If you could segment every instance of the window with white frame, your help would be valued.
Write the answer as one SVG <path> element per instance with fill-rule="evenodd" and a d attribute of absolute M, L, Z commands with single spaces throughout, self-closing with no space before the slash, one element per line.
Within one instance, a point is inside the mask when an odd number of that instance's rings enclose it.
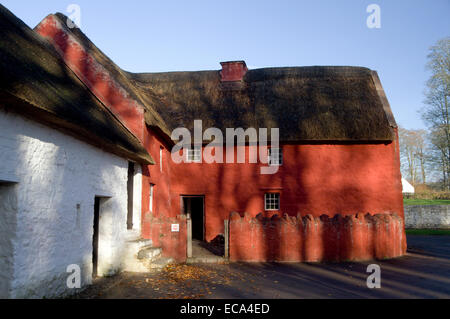
<path fill-rule="evenodd" d="M 280 209 L 280 194 L 278 193 L 266 193 L 265 196 L 265 210 L 268 211 L 276 211 Z"/>
<path fill-rule="evenodd" d="M 268 161 L 269 165 L 277 166 L 281 166 L 283 163 L 283 155 L 282 148 L 269 148 L 268 151 Z"/>
<path fill-rule="evenodd" d="M 201 148 L 190 148 L 192 149 L 187 149 L 186 160 L 189 163 L 197 163 L 201 162 Z"/>

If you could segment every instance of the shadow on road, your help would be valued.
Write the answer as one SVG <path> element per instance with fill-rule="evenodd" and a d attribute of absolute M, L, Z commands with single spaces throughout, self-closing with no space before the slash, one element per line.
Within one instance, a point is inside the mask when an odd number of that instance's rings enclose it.
<path fill-rule="evenodd" d="M 450 298 L 450 236 L 409 236 L 408 241 L 409 247 L 407 256 L 391 260 L 367 262 L 328 263 L 245 263 L 186 265 L 173 265 L 161 272 L 145 274 L 124 273 L 92 286 L 74 298 L 174 298 L 197 299 L 205 298 L 258 299 L 284 298 L 289 299 L 320 298 Z M 381 265 L 381 289 L 368 289 L 366 283 L 368 275 L 367 266 L 373 263 Z"/>

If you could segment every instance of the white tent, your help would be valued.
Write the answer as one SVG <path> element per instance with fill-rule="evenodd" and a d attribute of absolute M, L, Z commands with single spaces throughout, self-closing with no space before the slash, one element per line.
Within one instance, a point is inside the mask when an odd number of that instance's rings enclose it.
<path fill-rule="evenodd" d="M 403 194 L 413 194 L 415 193 L 415 189 L 406 179 L 402 178 L 402 190 Z"/>

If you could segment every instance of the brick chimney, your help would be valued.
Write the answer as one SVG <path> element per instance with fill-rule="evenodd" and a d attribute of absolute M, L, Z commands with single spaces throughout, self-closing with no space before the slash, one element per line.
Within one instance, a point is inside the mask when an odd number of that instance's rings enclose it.
<path fill-rule="evenodd" d="M 235 82 L 242 81 L 248 69 L 246 65 L 245 61 L 230 61 L 226 62 L 221 62 L 222 70 L 220 73 L 222 82 Z"/>

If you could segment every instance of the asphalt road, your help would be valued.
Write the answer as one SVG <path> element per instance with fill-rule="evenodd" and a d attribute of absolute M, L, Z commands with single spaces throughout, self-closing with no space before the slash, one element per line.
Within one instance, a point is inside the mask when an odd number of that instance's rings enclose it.
<path fill-rule="evenodd" d="M 408 256 L 392 260 L 357 263 L 322 264 L 302 263 L 288 264 L 266 263 L 238 263 L 207 265 L 182 265 L 170 267 L 162 272 L 147 274 L 124 273 L 114 277 L 100 280 L 74 298 L 143 298 L 147 299 L 178 298 L 200 299 L 204 298 L 247 299 L 267 299 L 280 298 L 293 299 L 316 298 L 450 298 L 450 236 L 408 236 Z M 367 289 L 366 280 L 369 275 L 366 271 L 368 265 L 374 263 L 381 266 L 381 289 Z"/>

